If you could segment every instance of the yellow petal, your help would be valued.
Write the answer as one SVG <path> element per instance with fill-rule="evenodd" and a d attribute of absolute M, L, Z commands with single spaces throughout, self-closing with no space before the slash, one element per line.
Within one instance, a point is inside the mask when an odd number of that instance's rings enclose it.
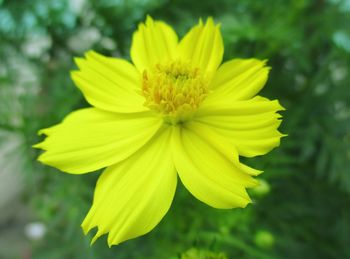
<path fill-rule="evenodd" d="M 42 149 L 46 151 L 37 159 L 41 162 L 57 168 L 65 172 L 76 174 L 86 173 L 92 171 L 117 163 L 130 156 L 143 146 L 158 130 L 162 124 L 162 119 L 156 117 L 151 113 L 142 113 L 122 115 L 103 111 L 93 108 L 88 108 L 77 111 L 70 115 L 61 123 L 48 129 L 44 129 L 41 133 L 49 135 L 44 141 L 34 146 Z"/>
<path fill-rule="evenodd" d="M 106 169 L 99 179 L 95 191 L 93 204 L 82 225 L 85 234 L 95 227 L 99 227 L 97 233 L 92 241 L 93 242 L 103 234 L 108 233 L 108 242 L 109 246 L 118 244 L 129 239 L 146 234 L 154 228 L 164 216 L 170 207 L 176 188 L 177 177 L 171 155 L 171 150 L 168 145 L 171 139 L 171 130 L 167 129 L 151 142 L 132 156 L 117 165 L 112 166 Z"/>
<path fill-rule="evenodd" d="M 141 77 L 139 73 L 132 64 L 124 60 L 116 58 L 109 58 L 92 51 L 86 52 L 86 59 L 80 58 L 76 58 L 75 61 L 80 70 L 71 72 L 71 76 L 76 85 L 82 92 L 89 103 L 98 108 L 108 111 L 127 113 L 138 112 L 148 110 L 144 105 L 143 107 L 144 99 L 140 94 L 141 90 Z"/>
<path fill-rule="evenodd" d="M 137 69 L 141 72 L 148 68 L 153 68 L 154 64 L 165 62 L 174 58 L 176 52 L 176 48 L 178 39 L 176 34 L 172 28 L 165 23 L 160 21 L 155 21 L 150 17 L 148 16 L 145 23 L 141 23 L 138 28 L 138 30 L 134 33 L 132 42 L 131 51 L 131 58 Z"/>
<path fill-rule="evenodd" d="M 197 121 L 192 121 L 185 124 L 187 129 L 188 129 L 203 139 L 217 150 L 230 161 L 231 161 L 236 168 L 240 171 L 249 175 L 256 176 L 262 173 L 264 171 L 257 170 L 250 167 L 239 162 L 239 155 L 237 151 L 236 146 L 230 142 L 223 136 L 214 131 L 211 127 Z"/>
<path fill-rule="evenodd" d="M 251 187 L 256 185 L 256 181 L 250 175 L 243 171 L 237 163 L 238 159 L 231 159 L 226 156 L 227 153 L 219 151 L 218 147 L 214 146 L 214 142 L 206 140 L 196 134 L 191 129 L 184 127 L 175 127 L 173 135 L 173 152 L 174 162 L 180 178 L 184 185 L 196 198 L 209 205 L 216 208 L 225 208 L 244 207 L 251 201 L 245 189 L 247 187 Z M 236 152 L 232 149 L 232 157 Z"/>
<path fill-rule="evenodd" d="M 217 99 L 230 101 L 237 100 L 246 100 L 255 96 L 264 86 L 268 77 L 268 73 L 270 68 L 265 66 L 266 62 L 255 59 L 236 59 L 223 63 L 216 72 L 210 85 L 212 92 L 205 101 L 208 103 L 212 102 L 216 103 Z"/>
<path fill-rule="evenodd" d="M 192 28 L 184 37 L 179 44 L 179 57 L 185 61 L 190 62 L 193 67 L 198 67 L 210 75 L 214 73 L 220 64 L 222 60 L 224 49 L 223 42 L 220 30 L 219 25 L 215 25 L 212 18 L 208 18 L 204 26 L 201 20 L 198 25 Z"/>
<path fill-rule="evenodd" d="M 238 151 L 239 155 L 250 157 L 265 154 L 279 145 L 280 139 L 283 135 L 278 130 L 281 120 L 281 116 L 276 112 L 284 109 L 277 100 L 271 101 L 265 98 L 259 96 L 247 101 L 226 102 L 208 103 L 201 108 L 196 115 L 195 121 L 201 123 L 205 126 L 210 128 L 221 136 L 225 137 L 227 141 L 235 146 Z"/>

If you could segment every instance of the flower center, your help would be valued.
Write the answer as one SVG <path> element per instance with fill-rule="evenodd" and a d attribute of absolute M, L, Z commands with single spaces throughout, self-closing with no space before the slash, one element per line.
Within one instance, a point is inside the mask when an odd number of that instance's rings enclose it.
<path fill-rule="evenodd" d="M 192 117 L 192 116 L 209 92 L 207 81 L 199 68 L 192 68 L 189 64 L 178 61 L 174 61 L 166 64 L 156 64 L 154 68 L 150 70 L 145 70 L 143 74 L 142 92 L 146 100 L 144 105 L 161 113 L 166 121 L 173 124 L 187 120 Z"/>

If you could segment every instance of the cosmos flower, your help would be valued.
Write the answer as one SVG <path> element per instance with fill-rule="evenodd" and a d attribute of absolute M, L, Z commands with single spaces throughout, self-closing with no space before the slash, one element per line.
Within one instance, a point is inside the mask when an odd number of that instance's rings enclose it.
<path fill-rule="evenodd" d="M 199 200 L 215 208 L 229 208 L 244 207 L 251 201 L 245 189 L 256 186 L 257 180 L 253 177 L 262 172 L 240 163 L 239 156 L 252 157 L 265 154 L 279 145 L 282 134 L 277 130 L 282 120 L 277 112 L 284 109 L 277 100 L 271 100 L 257 95 L 267 81 L 269 69 L 264 62 L 256 59 L 235 59 L 222 63 L 224 48 L 219 26 L 210 17 L 204 25 L 201 21 L 179 41 L 173 29 L 163 22 L 148 17 L 145 23 L 141 23 L 133 36 L 131 51 L 131 63 L 123 59 L 106 57 L 90 50 L 83 58 L 75 58 L 79 70 L 70 73 L 73 80 L 92 107 L 72 112 L 59 124 L 38 132 L 47 135 L 46 140 L 34 146 L 45 151 L 37 160 L 71 174 L 82 174 L 105 168 L 97 183 L 92 206 L 82 224 L 85 234 L 94 228 L 98 229 L 92 242 L 102 235 L 108 233 L 108 242 L 110 246 L 147 233 L 157 225 L 170 208 L 175 192 L 178 176 L 185 187 Z"/>

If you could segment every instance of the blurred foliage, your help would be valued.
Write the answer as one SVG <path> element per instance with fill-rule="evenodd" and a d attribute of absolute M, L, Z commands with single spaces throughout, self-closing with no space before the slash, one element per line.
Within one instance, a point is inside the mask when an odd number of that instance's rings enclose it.
<path fill-rule="evenodd" d="M 181 259 L 227 259 L 227 257 L 222 253 L 214 253 L 210 251 L 193 249 L 190 249 L 181 255 Z"/>
<path fill-rule="evenodd" d="M 21 139 L 20 159 L 17 154 L 1 162 L 5 164 L 14 158 L 22 161 L 15 166 L 21 166 L 27 185 L 23 199 L 31 204 L 37 218 L 47 224 L 48 232 L 44 240 L 33 242 L 32 250 L 33 258 L 42 259 L 78 258 L 85 259 L 110 258 L 226 258 L 317 258 L 350 258 L 350 208 L 350 108 L 350 56 L 350 0 L 343 0 L 271 0 L 261 1 L 203 0 L 199 1 L 177 0 L 104 0 L 98 1 L 76 0 L 46 1 L 0 0 L 0 148 L 10 139 Z M 221 25 L 225 46 L 225 60 L 240 57 L 255 57 L 268 60 L 272 69 L 269 80 L 261 95 L 280 99 L 285 108 L 282 132 L 289 134 L 280 147 L 264 157 L 244 160 L 251 165 L 264 170 L 262 188 L 251 191 L 255 202 L 246 209 L 224 210 L 212 209 L 196 200 L 180 185 L 170 211 L 155 230 L 143 237 L 135 239 L 109 249 L 106 244 L 106 238 L 101 238 L 90 248 L 88 237 L 83 236 L 80 224 L 92 201 L 94 185 L 99 173 L 80 176 L 66 175 L 34 161 L 38 151 L 31 149 L 31 145 L 39 141 L 37 130 L 57 123 L 72 110 L 88 106 L 69 78 L 69 71 L 74 69 L 73 57 L 83 55 L 86 50 L 93 49 L 107 55 L 129 58 L 129 50 L 132 33 L 147 14 L 173 25 L 181 36 L 202 17 L 213 16 Z"/>

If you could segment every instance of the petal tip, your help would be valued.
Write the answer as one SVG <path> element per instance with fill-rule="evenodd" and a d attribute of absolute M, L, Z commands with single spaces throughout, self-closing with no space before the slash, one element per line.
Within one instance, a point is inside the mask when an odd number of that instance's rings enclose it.
<path fill-rule="evenodd" d="M 43 164 L 47 164 L 45 163 L 45 159 L 43 157 L 44 154 L 40 155 L 37 159 L 37 161 Z"/>
<path fill-rule="evenodd" d="M 35 144 L 31 146 L 32 148 L 41 149 L 42 145 L 42 142 Z"/>
<path fill-rule="evenodd" d="M 95 51 L 91 50 L 87 50 L 89 51 L 86 51 L 84 55 L 86 59 L 92 58 L 94 55 L 98 55 Z"/>
<path fill-rule="evenodd" d="M 101 232 L 99 228 L 97 232 L 95 235 L 92 239 L 90 243 L 90 246 L 92 246 L 103 233 L 102 234 L 102 230 Z"/>
<path fill-rule="evenodd" d="M 288 137 L 289 135 L 290 134 L 280 133 L 281 138 Z"/>
<path fill-rule="evenodd" d="M 209 22 L 213 22 L 214 21 L 212 16 L 210 16 L 208 17 L 206 22 L 208 23 Z"/>
<path fill-rule="evenodd" d="M 198 23 L 197 27 L 198 26 L 202 27 L 203 25 L 203 20 L 204 19 L 200 18 L 199 18 Z"/>
<path fill-rule="evenodd" d="M 262 170 L 256 170 L 257 172 L 256 176 L 260 175 L 261 174 L 265 172 Z"/>
<path fill-rule="evenodd" d="M 41 136 L 45 134 L 46 135 L 45 131 L 47 130 L 44 129 L 40 129 L 37 133 L 38 136 Z"/>
<path fill-rule="evenodd" d="M 73 70 L 68 73 L 70 73 L 70 77 L 73 81 L 77 80 L 78 75 L 79 71 L 75 70 Z"/>
<path fill-rule="evenodd" d="M 239 207 L 243 208 L 246 208 L 249 204 L 253 203 L 252 199 L 248 196 L 247 195 L 246 201 L 242 203 L 243 204 Z"/>
<path fill-rule="evenodd" d="M 86 66 L 86 60 L 84 58 L 80 57 L 74 57 L 73 59 L 76 66 L 79 70 L 74 70 L 77 71 L 81 70 L 85 67 L 83 66 Z"/>
<path fill-rule="evenodd" d="M 90 228 L 88 228 L 85 222 L 85 220 L 84 220 L 81 225 L 80 225 L 83 231 L 84 235 L 87 235 L 90 230 Z"/>
<path fill-rule="evenodd" d="M 145 22 L 147 26 L 152 25 L 154 21 L 152 17 L 148 14 L 147 14 Z"/>
<path fill-rule="evenodd" d="M 107 240 L 108 246 L 110 249 L 113 245 L 117 245 L 121 243 L 121 242 L 114 237 L 113 239 L 112 236 L 109 232 Z"/>
<path fill-rule="evenodd" d="M 37 133 L 37 135 L 40 136 L 44 135 L 48 136 L 50 132 L 51 127 L 47 128 L 40 129 Z"/>
<path fill-rule="evenodd" d="M 97 60 L 103 58 L 107 58 L 104 55 L 100 54 L 97 52 L 93 50 L 88 50 L 90 51 L 85 52 L 85 55 L 86 59 L 91 61 L 92 60 Z"/>
<path fill-rule="evenodd" d="M 285 111 L 286 109 L 286 108 L 282 106 L 279 100 L 277 100 L 278 105 L 279 107 L 278 106 L 279 110 L 280 111 Z"/>

